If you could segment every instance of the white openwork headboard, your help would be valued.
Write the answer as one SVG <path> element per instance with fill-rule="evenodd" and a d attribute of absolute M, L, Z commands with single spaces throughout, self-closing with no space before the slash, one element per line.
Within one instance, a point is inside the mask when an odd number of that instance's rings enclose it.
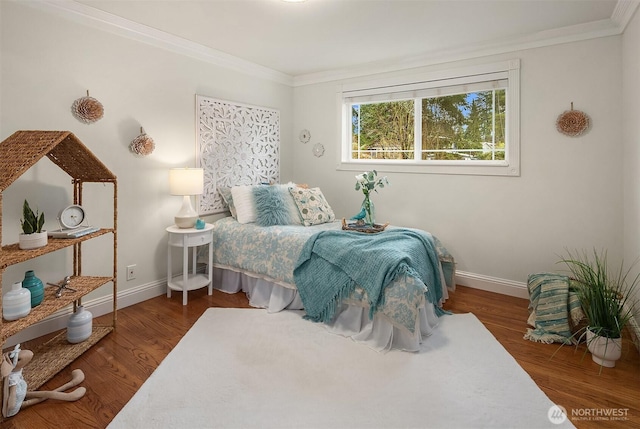
<path fill-rule="evenodd" d="M 201 216 L 226 211 L 221 197 L 217 191 L 217 187 L 279 182 L 280 119 L 278 110 L 232 102 L 196 95 L 196 162 L 204 171 L 204 192 L 198 199 L 198 211 Z"/>

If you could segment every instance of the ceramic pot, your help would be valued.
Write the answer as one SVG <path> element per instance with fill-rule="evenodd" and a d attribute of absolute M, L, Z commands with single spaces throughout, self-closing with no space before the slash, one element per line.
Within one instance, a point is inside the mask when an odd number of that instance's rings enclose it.
<path fill-rule="evenodd" d="M 587 347 L 592 355 L 592 360 L 600 365 L 607 367 L 614 367 L 617 361 L 621 356 L 622 342 L 621 338 L 609 338 L 600 336 L 594 333 L 588 328 L 586 337 L 587 341 Z"/>
<path fill-rule="evenodd" d="M 22 287 L 28 289 L 31 294 L 31 308 L 38 306 L 43 300 L 44 296 L 44 286 L 42 281 L 36 276 L 33 270 L 30 270 L 25 273 L 25 277 L 22 282 Z"/>
<path fill-rule="evenodd" d="M 46 246 L 48 241 L 47 232 L 43 231 L 39 233 L 26 234 L 22 233 L 19 236 L 19 249 L 26 250 L 38 248 Z"/>
<path fill-rule="evenodd" d="M 89 338 L 92 332 L 92 313 L 82 307 L 84 306 L 77 306 L 76 311 L 69 318 L 67 325 L 67 338 L 68 342 L 73 344 L 82 342 Z"/>
<path fill-rule="evenodd" d="M 22 287 L 22 282 L 17 282 L 12 285 L 11 290 L 4 295 L 2 300 L 3 314 L 3 318 L 8 321 L 13 321 L 26 316 L 31 312 L 31 294 L 29 290 Z"/>

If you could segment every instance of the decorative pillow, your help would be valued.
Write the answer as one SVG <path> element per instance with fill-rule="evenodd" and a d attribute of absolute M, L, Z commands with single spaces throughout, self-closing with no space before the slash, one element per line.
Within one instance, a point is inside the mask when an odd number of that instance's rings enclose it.
<path fill-rule="evenodd" d="M 303 225 L 303 220 L 300 214 L 295 200 L 291 194 L 291 189 L 295 189 L 297 185 L 292 182 L 286 184 L 278 185 L 281 191 L 285 196 L 286 205 L 289 212 L 290 220 L 290 224 L 297 225 Z"/>
<path fill-rule="evenodd" d="M 284 197 L 290 197 L 290 195 L 284 195 L 280 186 L 262 186 L 253 188 L 253 193 L 257 216 L 256 223 L 261 226 L 286 225 L 291 223 L 290 215 L 286 205 L 286 201 Z"/>
<path fill-rule="evenodd" d="M 296 204 L 289 190 L 296 185 L 292 183 L 286 184 L 254 187 L 253 192 L 257 215 L 256 223 L 261 226 L 284 225 L 301 225 L 302 221 Z"/>
<path fill-rule="evenodd" d="M 330 222 L 335 220 L 335 215 L 319 188 L 313 188 L 307 189 L 296 187 L 289 190 L 296 203 L 299 212 L 302 217 L 305 226 L 310 226 Z"/>
<path fill-rule="evenodd" d="M 257 218 L 257 213 L 256 211 L 253 193 L 253 188 L 259 186 L 247 185 L 235 186 L 231 188 L 232 197 L 236 212 L 236 219 L 239 223 L 243 224 L 255 222 Z"/>
<path fill-rule="evenodd" d="M 237 215 L 230 187 L 221 187 L 217 189 L 222 198 L 224 203 L 226 204 L 230 212 L 232 217 L 237 220 Z"/>

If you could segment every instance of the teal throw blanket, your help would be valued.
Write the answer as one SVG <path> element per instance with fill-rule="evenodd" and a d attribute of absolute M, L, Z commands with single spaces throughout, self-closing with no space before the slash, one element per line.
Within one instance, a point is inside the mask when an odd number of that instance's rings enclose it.
<path fill-rule="evenodd" d="M 438 315 L 445 313 L 438 306 L 442 298 L 442 287 L 439 272 L 439 261 L 432 236 L 424 231 L 400 228 L 396 228 L 375 234 L 368 234 L 349 231 L 322 231 L 309 238 L 302 250 L 293 272 L 296 285 L 306 312 L 305 318 L 318 322 L 327 322 L 331 321 L 340 302 L 351 295 L 357 285 L 366 291 L 370 308 L 369 316 L 372 318 L 378 307 L 384 304 L 384 288 L 401 275 L 415 276 L 427 286 L 427 300 L 434 304 Z"/>

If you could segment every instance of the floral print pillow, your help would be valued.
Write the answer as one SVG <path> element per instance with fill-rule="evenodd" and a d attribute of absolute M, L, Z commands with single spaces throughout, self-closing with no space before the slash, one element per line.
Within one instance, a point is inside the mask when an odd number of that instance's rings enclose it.
<path fill-rule="evenodd" d="M 307 189 L 298 187 L 290 188 L 290 192 L 294 199 L 305 226 L 316 225 L 334 221 L 335 219 L 335 214 L 319 188 L 313 188 Z"/>

